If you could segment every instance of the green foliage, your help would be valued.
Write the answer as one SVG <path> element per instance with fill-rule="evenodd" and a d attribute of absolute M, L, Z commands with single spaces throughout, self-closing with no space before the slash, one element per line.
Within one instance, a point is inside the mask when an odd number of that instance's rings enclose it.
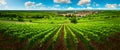
<path fill-rule="evenodd" d="M 54 24 L 54 22 L 51 22 L 51 24 Z"/>
<path fill-rule="evenodd" d="M 75 17 L 73 17 L 70 19 L 71 23 L 75 23 L 76 25 L 77 21 L 77 18 Z"/>
<path fill-rule="evenodd" d="M 88 49 L 93 50 L 94 48 L 92 47 L 90 42 L 93 41 L 97 42 L 98 43 L 107 43 L 108 37 L 112 34 L 117 33 L 115 32 L 120 32 L 120 21 L 119 23 L 120 19 L 120 15 L 117 14 L 119 14 L 119 10 L 118 12 L 116 11 L 117 12 L 111 11 L 104 11 L 106 12 L 101 12 L 98 14 L 87 15 L 87 16 L 80 18 L 73 16 L 69 15 L 65 17 L 64 17 L 60 15 L 58 15 L 58 16 L 53 13 L 48 13 L 46 16 L 46 12 L 40 13 L 37 12 L 33 13 L 27 12 L 29 13 L 23 12 L 21 12 L 25 15 L 20 15 L 21 13 L 18 15 L 19 14 L 14 14 L 0 13 L 0 17 L 3 18 L 7 18 L 11 20 L 17 19 L 19 21 L 23 21 L 27 19 L 28 21 L 28 23 L 22 22 L 12 22 L 0 21 L 0 32 L 3 32 L 3 35 L 6 36 L 11 36 L 15 38 L 17 38 L 18 42 L 23 42 L 24 40 L 28 40 L 28 46 L 24 46 L 27 47 L 31 48 L 35 45 L 38 44 L 39 47 L 41 47 L 45 44 L 51 39 L 52 39 L 50 46 L 52 48 L 54 47 L 61 33 L 63 26 L 64 28 L 64 42 L 67 47 L 70 47 L 67 45 L 72 45 L 69 43 L 71 43 L 75 46 L 77 47 L 79 42 L 79 40 L 83 42 Z M 66 20 L 68 18 L 70 19 L 66 22 L 70 22 L 68 21 L 72 22 L 68 24 L 63 20 Z M 34 21 L 38 21 L 37 20 L 41 22 L 40 24 L 36 22 L 35 24 Z M 57 21 L 63 21 L 60 24 L 56 24 L 57 22 L 60 23 Z M 80 21 L 82 21 L 82 23 L 78 23 L 78 19 Z M 73 24 L 73 23 L 77 23 L 78 24 Z M 33 23 L 29 23 L 29 22 L 33 22 Z M 67 49 L 69 50 L 69 48 Z M 1 17 L 2 16 L 4 17 Z M 83 22 L 84 21 L 86 22 Z M 47 22 L 49 23 L 46 23 Z"/>
<path fill-rule="evenodd" d="M 24 21 L 24 18 L 21 16 L 19 16 L 17 17 L 18 21 Z"/>
<path fill-rule="evenodd" d="M 32 20 L 29 20 L 29 22 L 32 22 Z"/>

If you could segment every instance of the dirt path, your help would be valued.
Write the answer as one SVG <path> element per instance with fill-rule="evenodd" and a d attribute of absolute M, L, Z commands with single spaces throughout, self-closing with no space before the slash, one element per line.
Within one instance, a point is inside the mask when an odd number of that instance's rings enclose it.
<path fill-rule="evenodd" d="M 66 29 L 69 40 L 70 44 L 69 45 L 71 44 L 72 45 L 68 47 L 71 47 L 67 49 L 73 50 L 77 50 L 77 47 L 75 45 L 73 40 L 72 39 L 70 32 L 66 26 Z"/>
<path fill-rule="evenodd" d="M 92 40 L 90 42 L 91 46 L 93 46 L 95 50 L 109 50 L 111 49 L 107 49 L 107 46 L 101 43 L 98 43 Z"/>
<path fill-rule="evenodd" d="M 110 36 L 109 38 L 108 36 L 108 43 L 98 43 L 94 41 L 91 40 L 90 42 L 93 47 L 97 50 L 120 50 L 120 46 L 119 48 L 120 44 L 120 42 L 119 38 L 115 38 Z M 116 34 L 115 37 L 120 37 L 120 34 Z M 112 36 L 114 36 L 113 34 Z M 103 40 L 103 42 L 104 42 L 104 41 Z"/>
<path fill-rule="evenodd" d="M 77 36 L 76 37 L 78 40 L 78 46 L 76 46 L 76 49 L 79 50 L 89 50 L 87 48 L 77 35 L 74 31 L 73 33 Z"/>
<path fill-rule="evenodd" d="M 53 37 L 56 33 L 57 33 L 58 29 L 54 32 L 54 35 L 53 34 L 52 36 L 48 41 L 48 42 L 41 47 L 41 50 L 47 50 L 50 45 L 51 45 L 53 38 Z M 59 28 L 60 28 L 60 27 L 59 26 Z"/>
<path fill-rule="evenodd" d="M 27 41 L 18 42 L 17 39 L 14 38 L 10 36 L 5 37 L 7 36 L 2 36 L 0 32 L 0 50 L 15 50 L 24 49 L 24 45 L 25 47 L 27 43 Z"/>
<path fill-rule="evenodd" d="M 63 26 L 61 31 L 60 34 L 60 35 L 57 41 L 55 47 L 54 45 L 54 50 L 67 50 L 66 46 L 65 48 L 64 39 L 64 26 Z"/>
<path fill-rule="evenodd" d="M 112 36 L 108 37 L 108 41 L 111 45 L 110 45 L 111 50 L 120 50 L 120 33 L 115 33 L 115 35 L 112 35 Z M 113 36 L 113 37 L 112 37 Z"/>
<path fill-rule="evenodd" d="M 78 39 L 78 43 L 77 50 L 88 50 L 86 46 L 84 44 L 77 35 L 76 38 Z"/>
<path fill-rule="evenodd" d="M 72 48 L 70 49 L 76 50 L 77 47 L 75 45 L 73 41 L 71 36 L 70 35 L 71 34 L 68 34 L 69 36 L 69 40 L 72 46 Z"/>
<path fill-rule="evenodd" d="M 85 46 L 81 40 L 77 40 L 79 41 L 78 44 L 77 50 L 88 50 Z"/>

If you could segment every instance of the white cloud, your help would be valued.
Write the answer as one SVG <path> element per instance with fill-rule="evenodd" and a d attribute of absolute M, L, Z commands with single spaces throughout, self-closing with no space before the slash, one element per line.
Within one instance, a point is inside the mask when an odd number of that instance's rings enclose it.
<path fill-rule="evenodd" d="M 95 4 L 95 6 L 99 6 L 99 4 Z"/>
<path fill-rule="evenodd" d="M 54 7 L 50 7 L 47 9 L 54 10 L 60 10 L 60 8 Z"/>
<path fill-rule="evenodd" d="M 39 8 L 37 9 L 39 10 L 47 10 L 47 7 L 41 7 Z"/>
<path fill-rule="evenodd" d="M 25 5 L 27 9 L 35 9 L 40 8 L 46 6 L 41 3 L 36 4 L 35 2 L 27 1 L 29 2 L 25 2 Z"/>
<path fill-rule="evenodd" d="M 55 3 L 71 3 L 71 1 L 69 0 L 54 0 Z"/>
<path fill-rule="evenodd" d="M 117 5 L 120 7 L 120 4 Z"/>
<path fill-rule="evenodd" d="M 3 10 L 9 9 L 7 5 L 7 2 L 4 0 L 0 0 L 0 9 Z"/>
<path fill-rule="evenodd" d="M 0 8 L 0 10 L 9 10 L 10 8 L 6 5 L 1 5 Z"/>
<path fill-rule="evenodd" d="M 10 9 L 8 6 L 4 6 L 4 9 L 8 9 L 6 10 Z"/>
<path fill-rule="evenodd" d="M 61 8 L 55 7 L 41 7 L 36 10 L 61 10 Z"/>
<path fill-rule="evenodd" d="M 90 6 L 90 4 L 85 4 L 88 6 Z"/>
<path fill-rule="evenodd" d="M 85 9 L 94 9 L 92 7 L 88 7 Z"/>
<path fill-rule="evenodd" d="M 35 2 L 27 1 L 29 2 L 25 2 L 25 6 L 27 7 L 31 7 L 35 5 Z"/>
<path fill-rule="evenodd" d="M 70 7 L 68 7 L 68 10 L 74 10 L 76 8 Z"/>
<path fill-rule="evenodd" d="M 39 3 L 34 6 L 46 6 L 42 4 L 43 3 Z"/>
<path fill-rule="evenodd" d="M 0 4 L 4 5 L 8 3 L 4 0 L 0 0 Z"/>
<path fill-rule="evenodd" d="M 117 4 L 106 4 L 105 7 L 108 8 L 117 8 Z"/>
<path fill-rule="evenodd" d="M 93 2 L 93 6 L 96 6 L 97 7 L 101 5 L 95 2 Z"/>
<path fill-rule="evenodd" d="M 80 0 L 77 5 L 79 5 L 80 6 L 81 5 L 88 4 L 92 1 L 90 0 Z"/>
<path fill-rule="evenodd" d="M 61 6 L 57 4 L 56 6 L 55 4 L 55 7 L 59 7 Z"/>

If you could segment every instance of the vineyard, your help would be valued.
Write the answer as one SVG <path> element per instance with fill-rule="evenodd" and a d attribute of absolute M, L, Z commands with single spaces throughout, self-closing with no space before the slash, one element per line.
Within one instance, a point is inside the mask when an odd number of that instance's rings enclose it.
<path fill-rule="evenodd" d="M 2 36 L 0 37 L 5 39 L 0 39 L 1 40 L 5 40 L 6 39 L 12 42 L 5 42 L 7 43 L 12 43 L 10 44 L 5 44 L 4 45 L 5 41 L 3 42 L 1 41 L 1 43 L 4 43 L 0 45 L 1 48 L 1 49 L 5 47 L 7 49 L 11 49 L 15 50 L 19 49 L 26 50 L 38 49 L 47 50 L 97 50 L 101 49 L 99 50 L 104 50 L 106 49 L 111 50 L 115 49 L 118 50 L 120 45 L 120 33 L 119 35 L 120 29 L 120 24 L 116 22 L 117 23 L 107 22 L 91 22 L 87 23 L 73 24 L 46 24 L 30 23 L 22 23 L 6 22 L 0 22 L 0 31 L 2 32 L 0 32 Z M 115 34 L 119 34 L 117 35 L 115 36 L 117 37 L 111 37 L 111 35 L 113 36 Z M 1 45 L 2 45 L 4 46 L 1 47 Z M 7 45 L 9 46 L 6 46 Z"/>
<path fill-rule="evenodd" d="M 60 14 L 69 12 L 71 11 L 4 11 L 2 12 L 1 10 L 0 15 L 0 50 L 120 50 L 120 17 L 119 13 L 120 11 L 95 11 L 95 12 L 99 12 L 98 14 L 94 13 L 94 11 L 93 10 L 93 14 L 92 14 L 82 17 L 72 15 L 64 16 L 60 15 Z M 79 12 L 84 12 L 86 13 L 88 11 L 81 11 Z"/>

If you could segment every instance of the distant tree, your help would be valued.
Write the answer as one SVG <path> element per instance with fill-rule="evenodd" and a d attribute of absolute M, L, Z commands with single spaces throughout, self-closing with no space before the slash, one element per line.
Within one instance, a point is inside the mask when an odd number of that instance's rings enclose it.
<path fill-rule="evenodd" d="M 32 20 L 29 20 L 29 22 L 32 22 Z"/>
<path fill-rule="evenodd" d="M 75 17 L 73 17 L 70 19 L 71 23 L 77 23 L 77 18 Z"/>
<path fill-rule="evenodd" d="M 11 19 L 9 20 L 12 20 L 17 17 L 17 14 L 9 14 L 9 16 L 7 16 Z"/>
<path fill-rule="evenodd" d="M 64 19 L 66 20 L 68 18 L 65 17 Z"/>
<path fill-rule="evenodd" d="M 80 20 L 80 18 L 77 19 Z"/>
<path fill-rule="evenodd" d="M 51 22 L 51 24 L 54 24 L 54 22 Z"/>
<path fill-rule="evenodd" d="M 68 15 L 65 17 L 74 17 L 72 15 Z"/>
<path fill-rule="evenodd" d="M 105 17 L 103 18 L 106 19 L 107 19 L 111 17 L 107 16 Z"/>
<path fill-rule="evenodd" d="M 18 21 L 24 21 L 24 18 L 21 16 L 19 16 L 17 17 Z"/>
<path fill-rule="evenodd" d="M 2 13 L 0 13 L 0 18 L 2 15 Z"/>

